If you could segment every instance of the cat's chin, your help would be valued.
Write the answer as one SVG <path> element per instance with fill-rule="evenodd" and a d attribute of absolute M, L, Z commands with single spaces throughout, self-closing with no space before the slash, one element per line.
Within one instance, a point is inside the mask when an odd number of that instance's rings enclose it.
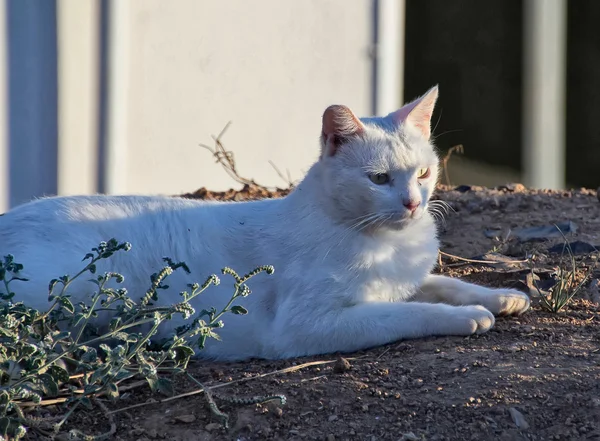
<path fill-rule="evenodd" d="M 419 212 L 414 212 L 412 213 L 408 211 L 396 213 L 387 218 L 384 222 L 377 224 L 377 229 L 386 230 L 401 230 L 419 221 L 423 216 L 423 211 L 419 209 Z"/>
<path fill-rule="evenodd" d="M 423 209 L 418 209 L 413 212 L 407 210 L 394 214 L 390 220 L 393 222 L 408 223 L 412 222 L 417 221 L 423 217 L 424 211 Z"/>

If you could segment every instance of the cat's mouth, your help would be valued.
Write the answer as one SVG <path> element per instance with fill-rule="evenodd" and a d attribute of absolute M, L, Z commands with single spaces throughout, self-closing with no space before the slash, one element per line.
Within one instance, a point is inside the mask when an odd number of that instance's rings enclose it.
<path fill-rule="evenodd" d="M 363 233 L 373 232 L 379 230 L 399 230 L 414 222 L 421 218 L 426 209 L 421 207 L 413 211 L 405 210 L 390 212 L 384 212 L 376 214 L 364 215 L 358 218 L 361 220 L 355 222 L 350 228 Z"/>
<path fill-rule="evenodd" d="M 396 228 L 401 227 L 407 224 L 417 220 L 422 217 L 423 213 L 423 208 L 419 208 L 413 211 L 405 210 L 399 211 L 387 214 L 384 221 L 382 222 L 382 226 L 392 226 Z"/>

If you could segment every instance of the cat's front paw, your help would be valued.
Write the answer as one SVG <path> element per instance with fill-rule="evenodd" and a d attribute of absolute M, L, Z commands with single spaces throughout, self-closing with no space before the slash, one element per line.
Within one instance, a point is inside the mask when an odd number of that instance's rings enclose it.
<path fill-rule="evenodd" d="M 449 327 L 447 334 L 450 335 L 465 335 L 478 334 L 486 332 L 493 327 L 495 320 L 494 316 L 489 310 L 482 306 L 478 305 L 470 305 L 464 306 L 453 307 L 452 315 L 445 324 Z"/>
<path fill-rule="evenodd" d="M 508 289 L 496 289 L 482 297 L 482 301 L 478 302 L 497 316 L 519 315 L 529 309 L 530 305 L 530 298 L 526 294 L 519 291 Z"/>

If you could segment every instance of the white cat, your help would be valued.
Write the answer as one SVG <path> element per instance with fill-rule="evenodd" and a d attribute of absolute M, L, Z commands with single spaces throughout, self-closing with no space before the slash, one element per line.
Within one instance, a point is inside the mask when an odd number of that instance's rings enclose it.
<path fill-rule="evenodd" d="M 47 307 L 48 280 L 64 274 L 74 274 L 82 268 L 82 257 L 94 246 L 113 237 L 134 245 L 129 253 L 117 253 L 98 267 L 98 271 L 117 271 L 125 275 L 125 285 L 134 299 L 142 296 L 149 284 L 149 274 L 163 266 L 162 256 L 186 262 L 193 273 L 175 272 L 169 279 L 170 290 L 160 292 L 159 305 L 179 302 L 179 291 L 228 265 L 242 273 L 261 265 L 274 265 L 275 275 L 260 274 L 251 280 L 252 294 L 238 302 L 250 310 L 248 315 L 226 315 L 224 328 L 219 330 L 222 342 L 210 340 L 201 356 L 224 360 L 239 360 L 255 357 L 274 359 L 326 353 L 355 351 L 403 339 L 439 335 L 468 335 L 488 331 L 494 324 L 494 315 L 519 314 L 530 307 L 527 295 L 510 289 L 489 289 L 443 276 L 430 274 L 436 262 L 438 247 L 435 223 L 427 207 L 438 176 L 438 158 L 430 142 L 430 121 L 439 90 L 435 86 L 420 98 L 385 117 L 358 119 L 347 106 L 331 105 L 323 115 L 320 159 L 291 194 L 281 199 L 233 203 L 215 203 L 167 197 L 111 196 L 54 197 L 32 201 L 0 216 L 0 257 L 10 253 L 25 267 L 22 275 L 31 281 L 14 283 L 17 299 L 39 309 Z M 232 281 L 225 275 L 220 286 L 210 288 L 195 300 L 196 311 L 210 306 L 223 307 L 232 293 Z M 74 301 L 80 301 L 90 294 L 93 285 L 84 280 L 70 286 Z M 175 322 L 163 327 L 161 335 L 167 335 L 183 320 L 177 315 Z"/>

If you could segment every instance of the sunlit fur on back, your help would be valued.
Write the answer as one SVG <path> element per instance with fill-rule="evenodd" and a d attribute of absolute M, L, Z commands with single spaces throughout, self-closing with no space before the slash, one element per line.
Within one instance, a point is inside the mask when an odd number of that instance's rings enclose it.
<path fill-rule="evenodd" d="M 489 289 L 431 273 L 439 251 L 435 223 L 427 207 L 438 176 L 437 158 L 430 141 L 430 121 L 438 92 L 435 88 L 386 117 L 358 119 L 347 106 L 331 105 L 323 114 L 320 157 L 294 191 L 285 198 L 239 203 L 213 203 L 158 196 L 80 196 L 45 198 L 17 207 L 0 218 L 0 255 L 11 253 L 25 266 L 22 276 L 31 281 L 13 285 L 18 300 L 38 309 L 47 307 L 47 288 L 49 279 L 78 272 L 82 266 L 81 258 L 101 241 L 114 237 L 134 245 L 129 253 L 116 253 L 110 260 L 99 262 L 97 271 L 121 272 L 131 297 L 137 301 L 148 288 L 149 275 L 161 267 L 163 255 L 188 264 L 192 274 L 176 271 L 169 279 L 169 289 L 160 292 L 158 306 L 180 302 L 179 291 L 228 265 L 242 273 L 261 265 L 274 265 L 275 275 L 262 274 L 251 280 L 252 294 L 240 301 L 250 314 L 224 316 L 225 327 L 219 330 L 222 341 L 210 340 L 199 356 L 225 360 L 241 360 L 253 357 L 278 358 L 359 350 L 407 338 L 437 335 L 466 335 L 486 331 L 494 325 L 494 314 L 519 314 L 529 307 L 528 297 L 516 291 Z M 211 307 L 222 309 L 233 291 L 233 281 L 224 277 L 220 286 L 212 287 L 192 302 L 197 311 Z M 70 286 L 73 303 L 89 300 L 93 286 L 83 279 Z M 160 327 L 158 337 L 168 337 L 182 321 L 178 315 Z M 110 314 L 101 314 L 100 320 L 107 321 Z"/>

